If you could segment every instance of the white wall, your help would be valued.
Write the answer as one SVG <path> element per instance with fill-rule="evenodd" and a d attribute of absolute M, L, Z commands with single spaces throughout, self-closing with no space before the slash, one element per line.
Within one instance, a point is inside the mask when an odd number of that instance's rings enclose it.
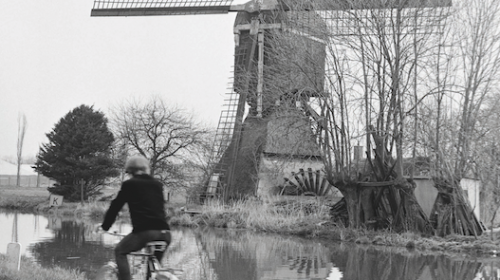
<path fill-rule="evenodd" d="M 470 205 L 472 209 L 478 220 L 481 220 L 480 213 L 480 196 L 481 182 L 478 180 L 463 178 L 460 183 L 461 186 L 464 191 Z"/>

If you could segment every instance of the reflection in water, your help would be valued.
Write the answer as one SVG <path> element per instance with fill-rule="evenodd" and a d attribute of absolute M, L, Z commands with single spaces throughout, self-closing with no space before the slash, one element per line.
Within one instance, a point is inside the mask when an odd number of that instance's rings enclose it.
<path fill-rule="evenodd" d="M 262 280 L 279 279 L 378 280 L 398 280 L 403 279 L 426 280 L 499 280 L 500 260 L 495 258 L 485 259 L 461 258 L 453 258 L 441 255 L 427 256 L 401 248 L 384 248 L 351 244 L 332 244 L 292 237 L 258 233 L 247 231 L 181 228 L 172 230 L 173 242 L 170 246 L 165 259 L 165 265 L 170 268 L 181 270 L 180 279 L 193 280 Z M 95 233 L 95 226 L 88 222 L 74 219 L 66 220 L 56 217 L 48 217 L 22 214 L 17 217 L 19 240 L 27 249 L 22 253 L 33 258 L 43 266 L 50 267 L 56 265 L 66 268 L 77 269 L 85 273 L 92 280 L 98 268 L 113 258 L 113 246 L 120 238 Z M 15 215 L 0 212 L 0 224 L 9 226 L 0 227 L 1 240 L 0 247 L 5 249 L 12 236 Z M 126 232 L 130 231 L 130 224 L 117 224 L 117 230 Z M 31 240 L 26 241 L 29 236 L 33 236 Z"/>
<path fill-rule="evenodd" d="M 332 265 L 327 262 L 329 250 L 324 245 L 307 240 L 276 235 L 258 234 L 248 231 L 223 231 L 205 230 L 199 235 L 207 252 L 212 252 L 211 263 L 220 280 L 239 279 L 245 280 L 262 279 L 325 279 Z"/>
<path fill-rule="evenodd" d="M 243 280 L 274 279 L 326 279 L 331 268 L 331 264 L 327 263 L 329 249 L 320 244 L 301 239 L 285 238 L 274 235 L 267 235 L 246 231 L 226 231 L 210 229 L 180 229 L 173 232 L 173 241 L 167 255 L 166 266 L 185 271 L 182 279 L 191 279 L 195 280 L 210 279 L 230 280 L 237 279 Z"/>
<path fill-rule="evenodd" d="M 499 266 L 494 264 L 487 263 L 481 267 L 481 271 L 476 274 L 477 278 L 474 279 L 476 280 L 496 280 L 500 279 L 500 270 Z"/>
<path fill-rule="evenodd" d="M 176 230 L 174 237 L 177 243 L 171 248 L 167 265 L 171 267 L 182 268 L 185 273 L 183 279 L 239 279 L 243 280 L 258 279 L 317 279 L 340 280 L 398 280 L 403 279 L 432 280 L 498 280 L 500 260 L 494 259 L 455 258 L 442 255 L 424 255 L 401 248 L 389 248 L 351 244 L 325 244 L 303 239 L 261 234 L 247 231 L 225 231 L 209 229 L 201 229 L 193 230 Z"/>
<path fill-rule="evenodd" d="M 60 221 L 60 228 L 53 230 L 54 234 L 53 239 L 38 242 L 31 246 L 31 251 L 33 256 L 42 266 L 49 267 L 56 265 L 64 268 L 75 269 L 85 273 L 89 276 L 93 276 L 96 271 L 105 263 L 114 257 L 112 248 L 104 246 L 98 242 L 95 242 L 95 233 L 91 230 L 92 228 L 76 221 Z"/>
<path fill-rule="evenodd" d="M 462 258 L 456 259 L 441 255 L 431 256 L 423 256 L 418 253 L 399 248 L 383 248 L 365 247 L 350 245 L 340 245 L 339 250 L 332 251 L 332 262 L 343 272 L 344 276 L 343 280 L 383 280 L 406 279 L 431 280 L 474 280 L 476 273 L 480 271 L 481 266 L 481 262 L 470 259 Z"/>

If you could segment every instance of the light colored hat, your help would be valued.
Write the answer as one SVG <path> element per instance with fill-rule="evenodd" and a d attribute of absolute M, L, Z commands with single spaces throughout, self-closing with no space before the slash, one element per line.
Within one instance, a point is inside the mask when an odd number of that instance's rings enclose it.
<path fill-rule="evenodd" d="M 133 156 L 129 158 L 128 158 L 125 165 L 125 172 L 131 174 L 148 174 L 150 173 L 149 160 L 142 156 Z"/>

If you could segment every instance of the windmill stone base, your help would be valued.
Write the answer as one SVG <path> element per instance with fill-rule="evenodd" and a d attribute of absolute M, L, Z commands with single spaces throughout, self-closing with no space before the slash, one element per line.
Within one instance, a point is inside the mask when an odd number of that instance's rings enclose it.
<path fill-rule="evenodd" d="M 301 168 L 319 170 L 323 168 L 319 147 L 314 141 L 309 118 L 298 110 L 281 111 L 277 110 L 264 118 L 249 116 L 244 120 L 238 144 L 233 140 L 219 162 L 215 169 L 219 176 L 219 190 L 226 193 L 225 197 L 229 199 L 238 199 L 255 195 L 264 196 L 279 193 L 278 187 L 283 185 L 284 177 Z"/>

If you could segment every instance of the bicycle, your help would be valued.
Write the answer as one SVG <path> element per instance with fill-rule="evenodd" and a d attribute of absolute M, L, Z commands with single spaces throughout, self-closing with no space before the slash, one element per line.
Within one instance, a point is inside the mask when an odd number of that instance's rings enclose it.
<path fill-rule="evenodd" d="M 134 261 L 138 258 L 140 259 L 140 267 L 136 273 L 133 273 L 133 279 L 136 280 L 142 279 L 149 280 L 180 280 L 173 274 L 173 270 L 163 268 L 155 254 L 155 252 L 165 252 L 168 244 L 164 241 L 152 241 L 147 243 L 143 249 L 139 251 L 130 253 L 129 256 L 131 256 Z M 118 279 L 118 269 L 116 263 L 111 261 L 101 267 L 97 273 L 96 280 L 114 280 Z M 111 235 L 123 237 L 124 234 L 104 232 Z M 130 267 L 137 268 L 133 263 Z"/>

